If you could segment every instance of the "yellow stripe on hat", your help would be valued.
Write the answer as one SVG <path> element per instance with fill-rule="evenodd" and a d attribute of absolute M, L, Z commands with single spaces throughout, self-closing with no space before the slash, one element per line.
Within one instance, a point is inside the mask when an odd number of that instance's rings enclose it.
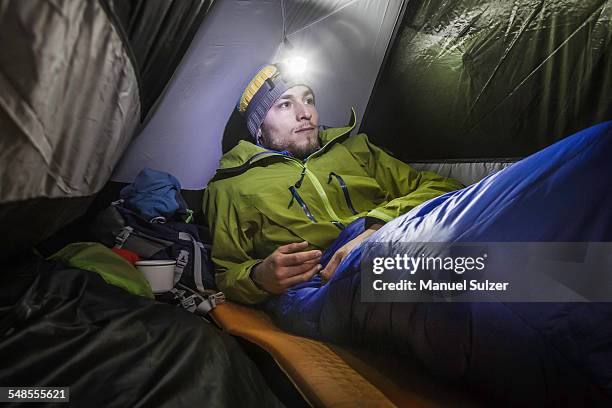
<path fill-rule="evenodd" d="M 273 65 L 267 65 L 260 70 L 254 77 L 247 86 L 244 91 L 240 99 L 239 104 L 239 112 L 244 113 L 246 110 L 253 97 L 268 78 L 272 77 L 273 75 L 277 73 L 277 68 Z"/>

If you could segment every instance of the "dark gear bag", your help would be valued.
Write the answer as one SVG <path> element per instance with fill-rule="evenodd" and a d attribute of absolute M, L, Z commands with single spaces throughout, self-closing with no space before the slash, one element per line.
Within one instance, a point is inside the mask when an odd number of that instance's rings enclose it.
<path fill-rule="evenodd" d="M 111 205 L 97 216 L 92 226 L 92 236 L 109 247 L 123 248 L 138 254 L 141 259 L 172 259 L 176 260 L 174 275 L 174 289 L 170 292 L 174 299 L 174 303 L 180 302 L 181 306 L 191 311 L 206 312 L 225 299 L 223 293 L 217 292 L 214 281 L 214 268 L 210 257 L 211 251 L 210 245 L 201 243 L 197 226 L 179 221 L 168 221 L 164 223 L 152 223 L 146 220 L 133 211 L 123 206 L 121 199 Z M 168 300 L 170 296 L 166 295 L 161 298 Z"/>

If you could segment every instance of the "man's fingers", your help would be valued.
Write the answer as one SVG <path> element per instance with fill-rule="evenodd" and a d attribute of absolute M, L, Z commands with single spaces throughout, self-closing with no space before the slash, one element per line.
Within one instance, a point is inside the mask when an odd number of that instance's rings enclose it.
<path fill-rule="evenodd" d="M 293 243 L 281 246 L 277 248 L 278 251 L 285 254 L 288 254 L 301 251 L 308 247 L 308 242 L 306 241 L 305 241 L 297 243 Z"/>
<path fill-rule="evenodd" d="M 298 265 L 286 267 L 283 268 L 283 276 L 281 279 L 289 278 L 306 272 L 311 270 L 311 269 L 319 264 L 318 259 L 316 260 Z"/>
<path fill-rule="evenodd" d="M 287 287 L 290 287 L 300 283 L 303 283 L 311 279 L 314 275 L 320 271 L 322 265 L 316 264 L 315 266 L 309 269 L 304 272 L 286 279 L 281 282 L 281 284 Z"/>
<path fill-rule="evenodd" d="M 323 253 L 319 250 L 311 250 L 309 251 L 301 252 L 289 254 L 282 254 L 279 258 L 279 265 L 284 266 L 289 266 L 300 265 L 306 262 L 317 260 L 318 261 L 321 257 Z"/>
<path fill-rule="evenodd" d="M 339 253 L 336 253 L 321 272 L 321 276 L 324 281 L 328 281 L 331 277 L 335 271 L 337 267 L 341 262 L 343 258 Z"/>
<path fill-rule="evenodd" d="M 308 242 L 304 241 L 302 242 L 289 244 L 281 246 L 277 248 L 277 266 L 294 266 L 303 264 L 307 262 L 316 261 L 322 256 L 322 252 L 318 250 L 303 251 L 308 247 Z"/>
<path fill-rule="evenodd" d="M 278 281 L 281 282 L 285 280 L 304 273 L 311 270 L 315 266 L 319 265 L 318 259 L 317 259 L 297 265 L 288 266 L 280 267 L 277 272 L 276 276 Z"/>

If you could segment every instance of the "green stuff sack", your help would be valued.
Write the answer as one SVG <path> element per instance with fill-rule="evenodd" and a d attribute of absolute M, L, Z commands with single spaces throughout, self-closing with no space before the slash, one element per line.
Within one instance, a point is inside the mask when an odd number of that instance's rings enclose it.
<path fill-rule="evenodd" d="M 150 286 L 143 274 L 130 263 L 115 253 L 110 249 L 98 243 L 92 243 L 84 242 L 70 244 L 50 257 L 50 260 L 62 261 L 71 267 L 82 269 L 97 273 L 109 284 L 120 287 L 133 294 L 150 298 L 155 298 Z"/>

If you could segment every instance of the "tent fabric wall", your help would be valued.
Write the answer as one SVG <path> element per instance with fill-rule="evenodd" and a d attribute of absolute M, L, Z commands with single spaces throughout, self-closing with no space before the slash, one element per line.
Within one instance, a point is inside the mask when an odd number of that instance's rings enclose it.
<path fill-rule="evenodd" d="M 132 50 L 137 71 L 141 84 L 142 116 L 147 115 L 162 92 L 172 75 L 212 4 L 214 0 L 100 0 L 101 5 L 107 8 L 110 16 L 115 20 L 117 28 L 125 37 L 126 47 Z"/>
<path fill-rule="evenodd" d="M 137 130 L 141 118 L 153 105 L 165 87 L 211 4 L 211 0 L 196 0 L 168 2 L 131 0 L 118 2 L 113 0 L 61 1 L 12 0 L 2 2 L 0 9 L 0 41 L 2 45 L 0 79 L 0 225 L 3 235 L 0 239 L 0 258 L 14 256 L 51 235 L 83 214 L 98 192 L 106 185 L 116 164 Z"/>
<path fill-rule="evenodd" d="M 0 134 L 0 199 L 2 203 L 40 197 L 72 197 L 87 196 L 100 190 L 106 182 L 138 123 L 140 112 L 139 93 L 134 68 L 117 32 L 103 9 L 97 1 L 78 2 L 24 1 L 8 1 L 0 10 L 0 41 L 3 45 L 0 55 Z"/>
<path fill-rule="evenodd" d="M 376 143 L 392 149 L 399 159 L 409 162 L 413 160 L 438 162 L 453 159 L 520 158 L 537 151 L 574 132 L 612 117 L 612 3 L 608 0 L 519 0 L 510 2 L 459 0 L 409 1 L 396 38 L 369 105 L 362 130 L 367 131 Z"/>
<path fill-rule="evenodd" d="M 2 48 L 0 55 L 0 175 L 0 248 L 0 260 L 25 251 L 83 213 L 95 193 L 103 187 L 132 136 L 140 117 L 139 90 L 133 65 L 118 33 L 98 1 L 3 1 L 0 10 L 0 41 Z"/>
<path fill-rule="evenodd" d="M 291 51 L 303 54 L 309 61 L 309 73 L 316 96 L 322 124 L 333 126 L 344 125 L 348 119 L 351 106 L 355 106 L 359 116 L 363 113 L 404 2 L 400 0 L 377 1 L 365 0 L 304 1 L 300 0 L 253 1 L 224 0 L 216 2 L 194 39 L 183 63 L 175 75 L 156 111 L 141 133 L 130 146 L 111 179 L 118 182 L 131 182 L 140 169 L 147 166 L 172 173 L 178 178 L 185 189 L 197 190 L 204 188 L 216 170 L 221 153 L 221 139 L 227 122 L 244 87 L 256 70 L 266 63 L 281 60 Z"/>

